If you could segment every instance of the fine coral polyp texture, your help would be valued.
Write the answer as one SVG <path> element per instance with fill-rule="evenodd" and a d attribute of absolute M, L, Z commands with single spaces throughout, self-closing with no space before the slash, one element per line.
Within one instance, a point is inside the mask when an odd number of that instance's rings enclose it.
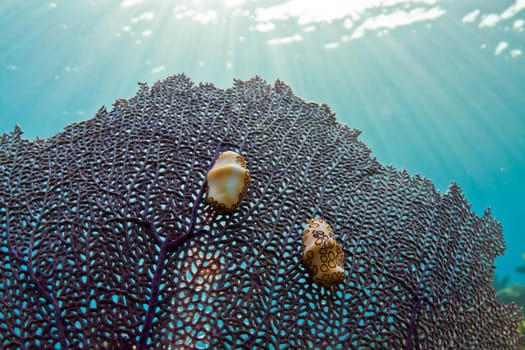
<path fill-rule="evenodd" d="M 176 75 L 149 86 L 142 84 L 135 97 L 117 100 L 109 111 L 102 107 L 93 118 L 69 125 L 50 139 L 24 140 L 20 127 L 0 138 L 0 348 L 83 349 L 277 348 L 488 349 L 517 349 L 520 340 L 516 329 L 521 320 L 518 306 L 497 303 L 492 285 L 494 258 L 505 251 L 501 225 L 487 211 L 480 217 L 475 214 L 455 183 L 444 193 L 438 192 L 430 180 L 380 164 L 358 138 L 359 131 L 340 124 L 327 106 L 305 101 L 295 96 L 287 85 L 277 80 L 273 86 L 258 78 L 234 82 L 233 88 L 219 89 L 210 84 L 193 84 L 185 75 Z M 303 261 L 301 240 L 306 220 L 319 217 L 331 225 L 344 258 L 345 278 L 328 288 L 313 282 Z M 206 177 L 220 154 L 231 149 L 245 158 L 252 179 L 247 193 L 235 210 L 223 215 L 207 202 Z"/>

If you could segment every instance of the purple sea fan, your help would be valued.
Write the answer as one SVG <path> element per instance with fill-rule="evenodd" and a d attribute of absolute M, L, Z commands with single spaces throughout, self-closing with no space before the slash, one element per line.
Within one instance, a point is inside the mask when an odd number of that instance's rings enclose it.
<path fill-rule="evenodd" d="M 91 119 L 71 125 L 51 138 L 32 141 L 22 138 L 19 128 L 0 137 L 0 348 L 111 348 L 115 349 L 242 348 L 331 348 L 439 349 L 443 348 L 512 349 L 519 345 L 517 326 L 521 319 L 518 306 L 497 304 L 491 284 L 494 258 L 505 251 L 501 225 L 486 211 L 482 218 L 475 215 L 456 184 L 440 194 L 428 179 L 380 164 L 358 138 L 360 132 L 339 124 L 327 106 L 304 102 L 279 80 L 273 87 L 258 78 L 235 82 L 231 89 L 219 89 L 209 84 L 195 85 L 181 74 L 147 87 L 144 83 L 134 98 L 117 101 L 110 112 L 103 108 Z M 301 260 L 301 235 L 307 220 L 318 216 L 330 223 L 344 252 L 346 279 L 329 290 L 312 282 Z M 205 176 L 220 152 L 234 150 L 245 158 L 252 182 L 236 212 L 218 215 L 205 200 Z"/>

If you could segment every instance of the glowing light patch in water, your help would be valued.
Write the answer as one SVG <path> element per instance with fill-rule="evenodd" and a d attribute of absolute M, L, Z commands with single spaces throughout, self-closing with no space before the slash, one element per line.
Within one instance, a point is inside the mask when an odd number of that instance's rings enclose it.
<path fill-rule="evenodd" d="M 328 43 L 324 45 L 324 48 L 327 49 L 334 49 L 339 47 L 340 45 L 340 43 L 338 42 L 331 42 L 333 43 Z"/>
<path fill-rule="evenodd" d="M 525 25 L 525 20 L 521 19 L 517 19 L 513 24 L 513 29 L 519 32 L 523 31 L 524 23 Z"/>
<path fill-rule="evenodd" d="M 279 38 L 272 39 L 267 41 L 268 44 L 271 45 L 276 45 L 285 44 L 302 41 L 303 39 L 304 38 L 300 35 L 298 34 L 294 34 L 296 35 Z"/>
<path fill-rule="evenodd" d="M 512 17 L 522 10 L 525 9 L 525 0 L 516 0 L 515 4 L 508 7 L 505 11 L 501 13 L 501 18 L 503 19 L 507 19 Z"/>
<path fill-rule="evenodd" d="M 471 23 L 475 21 L 477 19 L 481 12 L 479 9 L 477 9 L 469 13 L 462 18 L 462 22 L 467 23 Z"/>
<path fill-rule="evenodd" d="M 145 1 L 143 0 L 126 0 L 122 1 L 120 6 L 124 8 L 129 7 L 131 7 L 139 4 Z"/>
<path fill-rule="evenodd" d="M 268 23 L 264 22 L 262 23 L 258 23 L 256 26 L 256 30 L 260 32 L 266 32 L 271 31 L 275 29 L 275 25 L 271 22 Z"/>
<path fill-rule="evenodd" d="M 237 7 L 244 4 L 245 2 L 245 0 L 224 0 L 224 6 L 227 8 Z"/>
<path fill-rule="evenodd" d="M 218 17 L 217 12 L 213 10 L 209 10 L 204 12 L 194 14 L 192 18 L 193 20 L 204 24 L 216 22 L 216 21 Z"/>
<path fill-rule="evenodd" d="M 496 14 L 491 14 L 481 17 L 483 18 L 479 25 L 480 28 L 489 27 L 494 27 L 500 20 L 500 16 L 499 16 Z"/>
<path fill-rule="evenodd" d="M 155 17 L 155 16 L 154 12 L 149 11 L 141 14 L 137 17 L 131 19 L 132 24 L 133 23 L 137 23 L 143 21 L 150 21 L 154 19 Z"/>
<path fill-rule="evenodd" d="M 496 56 L 501 54 L 509 45 L 507 42 L 503 41 L 500 41 L 494 51 Z"/>
<path fill-rule="evenodd" d="M 184 5 L 180 5 L 182 6 L 177 6 L 173 8 L 173 12 L 177 21 L 182 19 L 187 18 L 195 22 L 203 24 L 216 23 L 218 18 L 218 12 L 212 9 L 206 9 L 199 11 L 189 8 Z"/>

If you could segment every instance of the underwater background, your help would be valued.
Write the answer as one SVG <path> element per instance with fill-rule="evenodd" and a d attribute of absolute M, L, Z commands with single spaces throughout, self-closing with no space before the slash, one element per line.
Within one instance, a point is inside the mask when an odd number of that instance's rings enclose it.
<path fill-rule="evenodd" d="M 440 191 L 446 191 L 451 181 L 458 183 L 479 216 L 487 206 L 502 224 L 507 245 L 506 255 L 496 260 L 498 281 L 508 278 L 504 284 L 525 284 L 525 95 L 525 0 L 463 1 L 429 0 L 267 0 L 154 1 L 150 0 L 97 1 L 27 1 L 3 0 L 0 4 L 0 133 L 13 130 L 15 124 L 20 125 L 26 138 L 49 137 L 70 123 L 92 117 L 102 105 L 111 106 L 115 99 L 132 97 L 138 89 L 137 81 L 152 83 L 174 73 L 185 73 L 195 82 L 209 82 L 224 88 L 231 86 L 233 78 L 245 80 L 257 75 L 271 83 L 280 78 L 301 98 L 329 105 L 339 121 L 362 131 L 361 140 L 367 144 L 380 162 L 430 178 Z"/>

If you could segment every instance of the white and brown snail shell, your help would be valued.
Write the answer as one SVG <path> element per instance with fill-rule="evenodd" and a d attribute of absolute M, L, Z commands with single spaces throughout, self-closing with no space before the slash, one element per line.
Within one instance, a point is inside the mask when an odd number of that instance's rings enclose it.
<path fill-rule="evenodd" d="M 334 235 L 333 231 L 329 224 L 319 218 L 309 219 L 306 227 L 303 232 L 302 244 L 303 250 L 303 254 L 302 259 L 308 271 L 314 282 L 325 287 L 330 287 L 335 284 L 343 282 L 346 276 L 344 269 L 344 253 L 336 241 Z"/>
<path fill-rule="evenodd" d="M 206 199 L 209 204 L 219 213 L 224 214 L 228 214 L 234 212 L 238 207 L 245 195 L 250 182 L 250 176 L 246 166 L 246 163 L 243 157 L 237 153 L 232 151 L 227 151 L 220 154 L 217 158 L 214 164 L 207 174 Z"/>

